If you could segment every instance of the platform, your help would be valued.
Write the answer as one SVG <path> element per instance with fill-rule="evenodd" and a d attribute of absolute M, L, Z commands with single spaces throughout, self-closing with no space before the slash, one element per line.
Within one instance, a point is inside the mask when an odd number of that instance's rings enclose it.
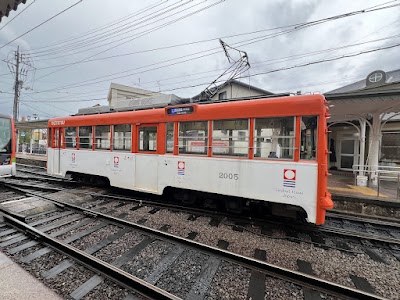
<path fill-rule="evenodd" d="M 42 167 L 46 167 L 47 163 L 47 156 L 41 155 L 27 154 L 21 153 L 17 153 L 16 155 L 17 165 L 18 163 L 22 164 L 33 165 Z"/>
<path fill-rule="evenodd" d="M 51 300 L 64 299 L 58 295 L 33 276 L 23 269 L 0 251 L 0 299 L 5 300 Z"/>
<path fill-rule="evenodd" d="M 47 161 L 47 156 L 45 155 L 39 155 L 24 153 L 16 153 L 16 158 L 32 160 L 45 161 Z"/>
<path fill-rule="evenodd" d="M 332 172 L 332 174 L 328 179 L 328 190 L 334 195 L 338 194 L 341 195 L 345 195 L 361 197 L 368 197 L 385 200 L 400 201 L 400 199 L 397 199 L 397 183 L 383 180 L 380 181 L 379 195 L 377 187 L 363 187 L 355 185 L 355 180 L 354 176 L 352 172 Z"/>

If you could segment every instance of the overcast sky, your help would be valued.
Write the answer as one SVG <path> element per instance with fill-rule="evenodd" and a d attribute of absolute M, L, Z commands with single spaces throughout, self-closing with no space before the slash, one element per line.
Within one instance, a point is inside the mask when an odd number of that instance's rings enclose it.
<path fill-rule="evenodd" d="M 230 66 L 218 41 L 220 37 L 228 44 L 247 52 L 252 67 L 241 75 L 242 81 L 272 92 L 326 92 L 364 78 L 372 71 L 378 69 L 388 71 L 400 68 L 399 47 L 308 66 L 268 73 L 270 71 L 361 52 L 399 43 L 400 23 L 400 7 L 387 9 L 344 18 L 305 28 L 289 27 L 266 31 L 279 27 L 313 21 L 383 4 L 390 1 L 344 0 L 331 1 L 287 0 L 276 1 L 254 0 L 151 0 L 143 1 L 121 0 L 84 0 L 66 12 L 4 47 L 9 42 L 78 1 L 28 0 L 25 5 L 21 5 L 0 23 L 0 113 L 12 114 L 13 98 L 13 75 L 7 65 L 18 45 L 35 70 L 29 70 L 21 92 L 20 116 L 38 114 L 41 119 L 77 113 L 78 108 L 92 106 L 96 104 L 106 105 L 109 86 L 112 82 L 188 97 L 196 95 Z M 363 44 L 332 51 L 319 51 L 361 43 Z M 24 12 L 8 25 L 9 20 L 20 12 Z M 230 49 L 230 53 L 235 59 L 239 53 Z M 184 44 L 178 47 L 160 48 Z M 398 0 L 388 4 L 398 4 Z"/>

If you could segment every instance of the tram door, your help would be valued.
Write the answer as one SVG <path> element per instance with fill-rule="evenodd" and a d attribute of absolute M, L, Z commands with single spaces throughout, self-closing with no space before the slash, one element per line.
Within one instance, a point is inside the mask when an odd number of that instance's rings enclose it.
<path fill-rule="evenodd" d="M 54 128 L 53 151 L 53 172 L 56 174 L 60 174 L 60 162 L 61 154 L 62 142 L 61 144 L 62 138 L 62 129 L 60 128 Z"/>

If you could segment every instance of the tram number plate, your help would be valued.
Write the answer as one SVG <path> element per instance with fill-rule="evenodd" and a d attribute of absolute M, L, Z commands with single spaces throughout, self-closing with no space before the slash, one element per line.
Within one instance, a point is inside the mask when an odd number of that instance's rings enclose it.
<path fill-rule="evenodd" d="M 237 180 L 239 179 L 239 174 L 230 173 L 220 172 L 219 173 L 219 177 L 220 179 Z"/>

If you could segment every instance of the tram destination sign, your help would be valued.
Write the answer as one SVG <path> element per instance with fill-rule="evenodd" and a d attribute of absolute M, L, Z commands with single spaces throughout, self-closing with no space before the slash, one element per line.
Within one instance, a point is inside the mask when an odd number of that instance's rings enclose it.
<path fill-rule="evenodd" d="M 194 107 L 192 106 L 184 106 L 182 107 L 177 107 L 167 108 L 167 115 L 179 115 L 192 114 L 194 111 Z"/>

